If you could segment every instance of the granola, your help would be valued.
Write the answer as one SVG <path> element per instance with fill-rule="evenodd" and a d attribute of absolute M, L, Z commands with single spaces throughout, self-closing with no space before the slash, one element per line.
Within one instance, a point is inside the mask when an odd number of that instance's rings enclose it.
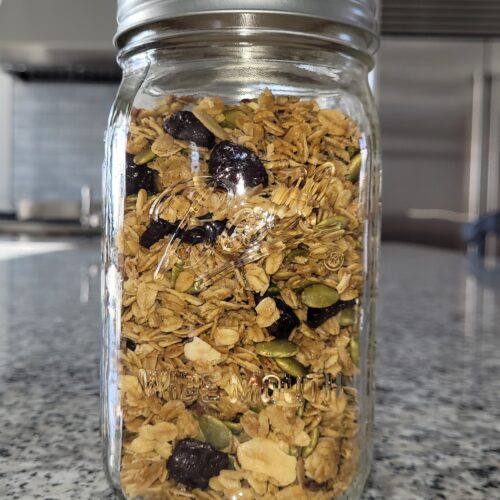
<path fill-rule="evenodd" d="M 152 109 L 134 109 L 129 129 L 123 228 L 119 242 L 123 280 L 119 387 L 123 422 L 121 481 L 126 496 L 152 499 L 283 498 L 326 499 L 346 491 L 356 476 L 358 399 L 351 382 L 358 369 L 358 311 L 363 282 L 363 217 L 360 210 L 359 167 L 361 163 L 360 133 L 355 122 L 338 109 L 321 109 L 316 101 L 274 95 L 267 89 L 256 98 L 228 104 L 219 97 L 165 97 Z"/>

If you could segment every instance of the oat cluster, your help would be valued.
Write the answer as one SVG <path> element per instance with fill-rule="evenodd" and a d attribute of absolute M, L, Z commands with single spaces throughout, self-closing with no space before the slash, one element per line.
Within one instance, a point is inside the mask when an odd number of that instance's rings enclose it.
<path fill-rule="evenodd" d="M 359 131 L 353 120 L 337 109 L 321 109 L 316 101 L 276 95 L 267 90 L 256 98 L 229 105 L 219 97 L 165 97 L 152 109 L 134 109 L 129 129 L 123 228 L 119 240 L 120 264 L 123 277 L 119 387 L 123 422 L 121 481 L 128 498 L 163 499 L 185 498 L 208 499 L 328 499 L 347 490 L 356 474 L 358 457 L 358 401 L 351 382 L 358 369 L 358 314 L 363 281 L 362 238 L 364 217 L 360 206 L 359 173 L 361 162 Z"/>

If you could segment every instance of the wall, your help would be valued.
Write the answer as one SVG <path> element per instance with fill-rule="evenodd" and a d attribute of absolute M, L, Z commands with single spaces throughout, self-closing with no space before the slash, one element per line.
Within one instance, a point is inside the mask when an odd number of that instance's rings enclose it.
<path fill-rule="evenodd" d="M 0 212 L 13 212 L 12 204 L 11 159 L 12 145 L 11 141 L 12 131 L 12 78 L 0 70 Z"/>
<path fill-rule="evenodd" d="M 98 83 L 27 82 L 15 80 L 14 88 L 12 160 L 13 168 L 13 195 L 15 200 L 26 198 L 34 200 L 55 200 L 68 201 L 79 200 L 81 187 L 87 184 L 91 189 L 94 198 L 101 198 L 101 170 L 104 149 L 103 140 L 108 116 L 116 91 L 116 84 Z"/>

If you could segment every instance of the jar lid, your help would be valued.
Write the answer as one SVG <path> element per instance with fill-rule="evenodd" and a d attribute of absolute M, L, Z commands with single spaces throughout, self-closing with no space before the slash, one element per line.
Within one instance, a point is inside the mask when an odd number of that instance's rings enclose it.
<path fill-rule="evenodd" d="M 340 25 L 363 32 L 369 40 L 366 45 L 366 51 L 373 52 L 378 38 L 378 0 L 118 0 L 118 27 L 115 42 L 120 48 L 123 35 L 129 32 L 160 21 L 176 21 L 189 18 L 190 28 L 194 31 L 201 16 L 214 19 L 214 29 L 236 28 L 226 24 L 224 19 L 231 19 L 230 15 L 238 14 L 259 16 L 264 22 L 266 28 L 286 32 L 302 31 L 311 37 L 326 38 L 331 31 L 328 25 Z M 258 28 L 258 24 L 254 22 L 251 27 Z M 199 25 L 206 28 L 206 22 Z M 304 29 L 299 29 L 302 22 Z M 311 28 L 316 31 L 307 32 Z"/>

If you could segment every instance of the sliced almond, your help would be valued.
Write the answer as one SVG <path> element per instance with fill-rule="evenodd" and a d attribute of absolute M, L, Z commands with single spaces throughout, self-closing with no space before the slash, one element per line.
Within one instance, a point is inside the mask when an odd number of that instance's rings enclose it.
<path fill-rule="evenodd" d="M 155 447 L 155 442 L 141 437 L 137 437 L 130 443 L 130 447 L 134 452 L 139 453 L 147 453 L 153 451 Z"/>
<path fill-rule="evenodd" d="M 184 345 L 184 354 L 187 359 L 191 361 L 200 361 L 217 362 L 221 361 L 222 357 L 221 353 L 220 353 L 206 342 L 196 337 L 190 342 L 189 342 Z"/>
<path fill-rule="evenodd" d="M 194 107 L 192 111 L 193 113 L 200 122 L 218 138 L 222 140 L 229 140 L 229 135 L 225 131 L 213 117 L 207 114 L 198 108 Z"/>
<path fill-rule="evenodd" d="M 224 327 L 220 327 L 215 331 L 214 336 L 215 342 L 217 346 L 230 346 L 235 344 L 239 339 L 239 334 L 237 330 L 233 328 Z"/>
<path fill-rule="evenodd" d="M 270 297 L 266 297 L 257 305 L 255 309 L 257 314 L 256 323 L 261 327 L 267 327 L 271 325 L 275 322 L 280 318 L 280 313 L 278 309 L 274 300 Z"/>
<path fill-rule="evenodd" d="M 297 459 L 294 457 L 283 452 L 277 443 L 268 439 L 256 437 L 240 445 L 237 450 L 237 456 L 242 468 L 257 473 L 265 474 L 276 480 L 279 486 L 286 486 L 294 482 L 296 478 L 296 471 Z"/>
<path fill-rule="evenodd" d="M 177 436 L 177 428 L 174 423 L 166 422 L 160 422 L 154 425 L 143 425 L 139 430 L 139 437 L 151 440 L 166 441 L 170 441 L 174 440 Z"/>

